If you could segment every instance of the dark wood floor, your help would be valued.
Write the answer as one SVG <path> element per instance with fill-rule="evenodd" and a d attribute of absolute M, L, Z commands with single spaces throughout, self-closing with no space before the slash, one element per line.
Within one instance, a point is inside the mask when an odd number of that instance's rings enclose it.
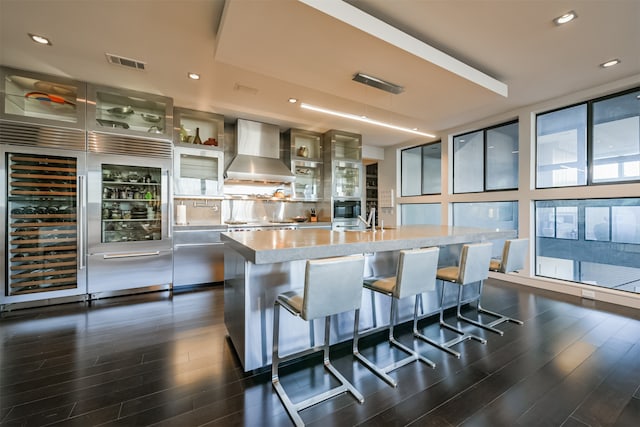
<path fill-rule="evenodd" d="M 287 426 L 292 424 L 271 386 L 269 371 L 244 373 L 224 333 L 222 287 L 175 294 L 159 293 L 97 301 L 90 308 L 77 304 L 14 312 L 0 320 L 0 425 L 5 426 L 63 425 L 68 426 L 123 426 L 146 425 L 173 426 Z M 418 363 L 409 364 L 391 374 L 400 382 L 395 390 L 353 360 L 348 344 L 333 349 L 335 364 L 366 397 L 362 405 L 346 394 L 302 412 L 302 418 L 310 426 L 602 426 L 640 426 L 640 315 L 636 310 L 523 288 L 490 279 L 485 288 L 485 306 L 499 309 L 525 321 L 525 325 L 504 324 L 505 336 L 477 331 L 488 339 L 487 345 L 469 341 L 458 346 L 463 355 L 460 361 L 424 344 L 418 345 L 438 366 L 434 369 Z M 286 367 L 282 381 L 286 389 L 301 398 L 311 389 L 326 386 L 328 377 L 312 364 L 320 359 L 312 357 L 304 362 L 305 369 Z M 374 337 L 364 352 L 379 360 L 391 357 L 387 343 Z M 425 333 L 435 337 L 441 333 L 435 324 L 426 324 Z M 403 330 L 403 341 L 409 343 L 411 337 Z"/>

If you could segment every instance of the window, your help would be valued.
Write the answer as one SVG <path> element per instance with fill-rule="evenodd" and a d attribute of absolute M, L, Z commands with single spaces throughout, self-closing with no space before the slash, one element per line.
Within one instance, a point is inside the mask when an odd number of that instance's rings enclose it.
<path fill-rule="evenodd" d="M 636 198 L 618 199 L 548 200 L 535 202 L 536 228 L 536 263 L 535 267 L 536 275 L 640 293 L 640 267 L 638 263 L 638 253 L 640 249 L 640 199 Z"/>
<path fill-rule="evenodd" d="M 453 226 L 464 226 L 484 228 L 496 230 L 518 230 L 518 202 L 512 201 L 504 202 L 476 202 L 452 203 L 453 213 Z M 500 256 L 503 248 L 504 240 L 494 241 L 493 250 L 493 256 Z"/>
<path fill-rule="evenodd" d="M 537 179 L 536 184 L 537 188 L 544 188 L 582 185 L 586 185 L 586 104 L 583 104 L 544 114 L 538 115 L 536 122 L 537 135 L 536 146 Z"/>
<path fill-rule="evenodd" d="M 536 188 L 576 186 L 613 182 L 636 181 L 640 179 L 640 91 L 635 89 L 624 93 L 574 106 L 538 115 L 536 119 L 537 132 L 536 147 Z"/>
<path fill-rule="evenodd" d="M 429 204 L 401 204 L 401 225 L 441 225 L 441 205 L 438 203 L 431 203 Z"/>
<path fill-rule="evenodd" d="M 505 124 L 453 137 L 454 164 L 453 181 L 454 193 L 466 193 L 496 190 L 518 189 L 519 128 L 518 121 Z"/>
<path fill-rule="evenodd" d="M 640 179 L 640 98 L 640 90 L 593 103 L 593 175 L 592 179 L 593 183 L 627 181 Z"/>
<path fill-rule="evenodd" d="M 401 155 L 401 196 L 414 196 L 430 194 L 441 194 L 441 143 L 437 142 L 402 150 Z"/>

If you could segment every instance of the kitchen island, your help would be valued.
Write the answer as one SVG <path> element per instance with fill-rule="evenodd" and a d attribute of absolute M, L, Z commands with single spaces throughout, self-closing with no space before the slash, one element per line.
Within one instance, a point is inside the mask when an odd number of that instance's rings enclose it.
<path fill-rule="evenodd" d="M 399 250 L 435 246 L 441 247 L 439 264 L 455 264 L 460 246 L 465 243 L 499 240 L 516 237 L 516 230 L 492 230 L 467 227 L 425 226 L 406 226 L 380 231 L 336 231 L 320 229 L 247 231 L 222 233 L 221 239 L 225 244 L 225 269 L 224 296 L 225 324 L 231 341 L 246 372 L 269 365 L 271 360 L 273 303 L 278 293 L 303 287 L 306 260 L 310 259 L 357 254 L 366 254 L 364 277 L 394 274 Z M 302 320 L 288 316 L 281 316 L 281 353 L 297 351 L 310 344 L 308 331 L 312 331 L 312 340 L 322 341 L 323 323 L 316 319 L 317 325 L 309 329 Z M 389 298 L 364 291 L 360 322 L 362 329 L 388 323 Z M 352 338 L 353 326 L 353 313 L 344 313 L 332 320 L 331 343 L 338 343 Z M 435 291 L 425 294 L 422 308 L 425 317 L 438 311 L 440 289 L 439 285 Z M 400 303 L 401 321 L 409 320 L 413 302 L 404 300 Z M 444 304 L 449 306 L 455 303 L 454 292 L 450 290 Z M 477 286 L 466 288 L 465 298 L 477 295 Z M 496 254 L 500 253 L 502 245 L 496 245 Z"/>

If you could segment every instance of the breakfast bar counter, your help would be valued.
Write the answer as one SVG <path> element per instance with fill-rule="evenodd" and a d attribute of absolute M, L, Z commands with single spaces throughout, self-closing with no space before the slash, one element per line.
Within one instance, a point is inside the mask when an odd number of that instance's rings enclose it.
<path fill-rule="evenodd" d="M 228 232 L 221 234 L 221 240 L 225 245 L 225 269 L 224 296 L 225 324 L 231 341 L 246 372 L 269 365 L 271 361 L 273 303 L 280 292 L 303 287 L 304 281 L 305 261 L 309 259 L 358 254 L 366 254 L 364 277 L 394 274 L 398 253 L 403 249 L 436 246 L 441 247 L 440 264 L 455 263 L 460 246 L 465 243 L 499 240 L 515 237 L 515 230 L 494 230 L 466 227 L 420 225 L 373 231 L 336 231 L 321 229 L 275 230 Z M 364 291 L 360 322 L 363 328 L 388 323 L 389 300 L 379 295 L 371 295 Z M 303 333 L 305 327 L 288 327 L 285 321 L 280 326 L 285 333 L 281 334 L 280 349 L 285 353 L 299 350 L 310 344 L 308 334 Z M 346 313 L 338 316 L 332 321 L 331 342 L 336 343 L 351 339 L 353 328 L 353 313 Z M 423 299 L 423 312 L 425 316 L 437 312 L 440 290 L 438 286 L 436 292 L 426 294 Z M 320 342 L 323 332 L 323 323 L 318 321 L 313 339 Z M 401 312 L 408 313 L 403 307 L 412 305 L 413 301 L 400 301 Z M 302 321 L 290 316 L 285 316 L 286 321 L 293 323 Z M 454 300 L 452 291 L 451 297 L 445 299 L 445 305 L 450 305 Z M 466 289 L 467 293 L 473 293 L 475 289 Z M 410 318 L 399 318 L 400 323 Z"/>

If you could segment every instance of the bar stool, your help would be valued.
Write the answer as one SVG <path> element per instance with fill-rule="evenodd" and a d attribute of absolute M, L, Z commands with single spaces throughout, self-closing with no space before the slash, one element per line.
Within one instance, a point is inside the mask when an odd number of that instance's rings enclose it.
<path fill-rule="evenodd" d="M 460 329 L 445 322 L 443 317 L 444 305 L 445 283 L 448 282 L 458 284 L 458 290 L 456 312 L 457 319 L 461 320 L 474 325 L 502 335 L 504 333 L 499 330 L 463 316 L 460 309 L 462 298 L 462 291 L 464 286 L 472 283 L 479 282 L 481 287 L 484 279 L 488 278 L 488 269 L 491 257 L 492 243 L 463 244 L 459 259 L 459 265 L 441 268 L 437 270 L 437 278 L 443 281 L 442 294 L 442 300 L 440 312 L 440 325 L 457 333 L 463 336 L 456 338 L 445 345 L 449 346 L 454 345 L 469 339 L 473 339 L 484 344 L 486 340 L 480 337 L 470 334 L 465 333 Z"/>
<path fill-rule="evenodd" d="M 506 240 L 504 244 L 501 258 L 491 258 L 489 270 L 504 273 L 515 272 L 524 268 L 528 247 L 528 238 Z M 499 318 L 487 324 L 492 327 L 505 322 L 510 322 L 523 325 L 523 321 L 506 316 L 502 314 L 485 309 L 481 306 L 482 288 L 481 282 L 480 292 L 480 296 L 478 300 L 477 311 Z"/>
<path fill-rule="evenodd" d="M 274 305 L 272 362 L 272 384 L 289 415 L 297 426 L 304 426 L 299 412 L 309 407 L 348 391 L 362 404 L 364 400 L 362 394 L 339 373 L 331 363 L 329 358 L 330 316 L 339 313 L 359 309 L 362 296 L 362 278 L 364 270 L 364 255 L 308 260 L 306 264 L 305 280 L 303 293 L 292 291 L 285 292 L 277 296 Z M 315 395 L 298 403 L 293 403 L 280 383 L 278 368 L 280 363 L 320 351 L 324 351 L 323 366 L 339 381 L 341 385 Z M 280 307 L 283 307 L 293 315 L 308 321 L 325 316 L 324 344 L 317 346 L 281 357 L 278 352 Z"/>
<path fill-rule="evenodd" d="M 394 328 L 396 319 L 398 300 L 402 298 L 413 296 L 415 298 L 413 324 L 413 336 L 435 345 L 432 341 L 418 332 L 417 325 L 418 311 L 421 293 L 435 290 L 435 276 L 438 262 L 439 248 L 427 248 L 422 249 L 404 250 L 400 251 L 396 276 L 369 279 L 364 281 L 364 288 L 392 297 L 391 302 L 389 326 L 381 327 L 374 327 L 362 333 L 359 332 L 359 310 L 356 311 L 356 317 L 354 328 L 353 353 L 364 365 L 392 386 L 396 387 L 398 382 L 387 374 L 411 362 L 418 360 L 434 368 L 436 364 L 414 350 L 397 341 L 394 335 Z M 360 353 L 358 346 L 359 339 L 363 337 L 387 328 L 389 332 L 388 340 L 391 346 L 394 346 L 408 354 L 408 356 L 383 368 L 377 366 Z"/>

